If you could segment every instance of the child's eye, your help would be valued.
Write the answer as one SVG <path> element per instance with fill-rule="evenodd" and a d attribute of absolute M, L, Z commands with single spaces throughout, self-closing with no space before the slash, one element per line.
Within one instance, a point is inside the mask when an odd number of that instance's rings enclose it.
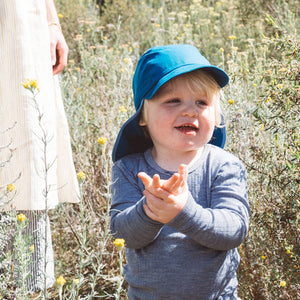
<path fill-rule="evenodd" d="M 196 104 L 202 106 L 207 106 L 207 102 L 203 100 L 198 100 L 197 99 Z"/>
<path fill-rule="evenodd" d="M 180 103 L 180 100 L 175 98 L 175 99 L 168 100 L 167 103 Z"/>

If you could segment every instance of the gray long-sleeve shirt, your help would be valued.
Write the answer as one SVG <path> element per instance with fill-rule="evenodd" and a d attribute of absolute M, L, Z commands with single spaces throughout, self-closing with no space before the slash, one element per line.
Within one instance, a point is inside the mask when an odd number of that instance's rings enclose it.
<path fill-rule="evenodd" d="M 157 299 L 187 300 L 237 299 L 237 288 L 236 271 L 239 261 L 239 257 L 236 247 L 242 243 L 248 231 L 249 215 L 249 207 L 247 199 L 246 169 L 236 157 L 220 148 L 207 144 L 199 160 L 188 168 L 189 199 L 181 212 L 169 224 L 163 224 L 152 220 L 145 213 L 143 206 L 146 201 L 143 195 L 144 185 L 137 175 L 141 170 L 151 176 L 158 173 L 163 180 L 171 177 L 173 173 L 160 168 L 151 157 L 150 149 L 143 154 L 134 154 L 117 161 L 113 167 L 112 180 L 111 231 L 115 238 L 125 238 L 127 263 L 124 270 L 126 279 L 129 284 L 128 299 Z"/>

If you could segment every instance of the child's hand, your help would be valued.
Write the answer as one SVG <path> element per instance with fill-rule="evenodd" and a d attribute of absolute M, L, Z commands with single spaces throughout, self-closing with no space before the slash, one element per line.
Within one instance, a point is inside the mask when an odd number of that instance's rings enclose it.
<path fill-rule="evenodd" d="M 154 220 L 165 224 L 169 222 L 177 216 L 186 204 L 188 197 L 187 174 L 187 168 L 184 164 L 179 167 L 178 173 L 175 173 L 170 179 L 166 180 L 161 180 L 158 174 L 153 175 L 153 179 L 144 172 L 139 173 L 138 176 L 143 182 L 145 186 L 144 194 L 148 203 L 144 207 L 146 213 L 148 217 Z"/>
<path fill-rule="evenodd" d="M 148 174 L 147 174 L 144 172 L 140 172 L 138 175 L 138 176 L 142 181 L 144 185 L 146 190 L 147 190 L 155 195 L 158 188 L 162 188 L 162 182 L 166 182 L 163 180 L 161 180 L 158 174 L 155 174 L 152 179 Z"/>
<path fill-rule="evenodd" d="M 187 166 L 183 164 L 181 164 L 178 170 L 178 173 L 173 174 L 173 176 L 167 180 L 166 181 L 162 181 L 162 188 L 171 193 L 174 195 L 178 195 L 182 193 L 185 188 L 187 188 L 187 174 L 188 174 L 187 170 Z"/>

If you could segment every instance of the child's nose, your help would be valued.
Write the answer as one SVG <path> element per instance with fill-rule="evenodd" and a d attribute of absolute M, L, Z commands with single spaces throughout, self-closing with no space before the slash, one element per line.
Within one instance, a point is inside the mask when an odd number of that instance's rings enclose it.
<path fill-rule="evenodd" d="M 182 112 L 183 116 L 194 117 L 198 115 L 197 107 L 193 103 L 189 103 L 185 105 Z"/>

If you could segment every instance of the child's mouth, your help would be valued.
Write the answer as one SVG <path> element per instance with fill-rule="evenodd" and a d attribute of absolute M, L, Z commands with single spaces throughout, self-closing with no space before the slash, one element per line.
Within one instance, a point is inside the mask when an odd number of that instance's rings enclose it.
<path fill-rule="evenodd" d="M 195 125 L 191 124 L 187 124 L 183 125 L 175 127 L 175 128 L 181 132 L 185 133 L 186 134 L 194 134 L 198 132 L 199 130 Z"/>

